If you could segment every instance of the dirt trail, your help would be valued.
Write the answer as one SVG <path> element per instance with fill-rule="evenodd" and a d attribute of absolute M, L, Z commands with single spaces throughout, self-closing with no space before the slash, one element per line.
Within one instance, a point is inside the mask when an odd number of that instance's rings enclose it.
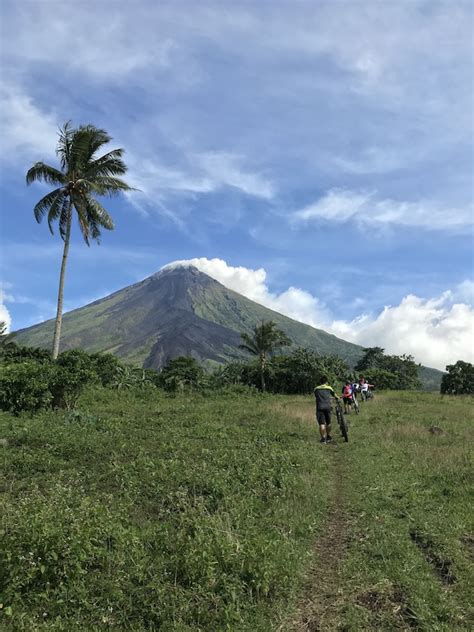
<path fill-rule="evenodd" d="M 327 521 L 322 532 L 324 536 L 316 540 L 314 547 L 313 560 L 308 572 L 302 596 L 297 611 L 290 621 L 286 621 L 279 629 L 282 632 L 327 632 L 337 630 L 337 618 L 344 601 L 344 596 L 340 591 L 340 577 L 345 554 L 347 531 L 347 517 L 344 510 L 344 479 L 343 462 L 340 452 L 343 440 L 338 438 L 334 443 L 322 448 L 328 450 L 330 457 L 330 465 L 326 474 L 329 478 L 329 504 Z M 339 435 L 339 431 L 333 426 L 333 436 Z"/>

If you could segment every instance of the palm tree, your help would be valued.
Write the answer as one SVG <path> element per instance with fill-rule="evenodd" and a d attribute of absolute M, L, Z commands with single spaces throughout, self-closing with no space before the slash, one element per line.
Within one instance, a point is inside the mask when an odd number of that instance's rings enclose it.
<path fill-rule="evenodd" d="M 87 125 L 74 129 L 68 122 L 60 129 L 56 152 L 60 162 L 60 170 L 41 162 L 37 162 L 27 171 L 26 180 L 28 185 L 35 181 L 43 181 L 58 187 L 43 197 L 34 207 L 35 218 L 38 223 L 47 215 L 49 229 L 53 234 L 53 222 L 58 221 L 60 235 L 64 243 L 58 294 L 57 311 L 51 358 L 56 359 L 58 355 L 62 318 L 65 273 L 70 241 L 72 217 L 75 209 L 83 238 L 88 246 L 90 238 L 99 242 L 102 229 L 112 230 L 114 226 L 111 217 L 94 196 L 111 196 L 131 189 L 125 182 L 117 177 L 125 174 L 127 168 L 122 159 L 124 149 L 115 149 L 99 157 L 97 153 L 102 147 L 112 140 L 107 132 L 92 125 Z"/>
<path fill-rule="evenodd" d="M 265 392 L 265 370 L 268 356 L 270 356 L 278 349 L 291 344 L 291 340 L 287 337 L 285 333 L 277 328 L 276 322 L 262 320 L 260 325 L 254 326 L 252 334 L 241 333 L 242 343 L 239 347 L 246 350 L 259 358 L 261 383 L 261 389 Z"/>

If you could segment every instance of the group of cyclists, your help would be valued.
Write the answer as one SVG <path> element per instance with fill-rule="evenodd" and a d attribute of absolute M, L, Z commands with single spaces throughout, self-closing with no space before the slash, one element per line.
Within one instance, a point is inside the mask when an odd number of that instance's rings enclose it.
<path fill-rule="evenodd" d="M 347 415 L 352 408 L 358 413 L 359 406 L 357 397 L 359 393 L 362 401 L 366 401 L 373 397 L 372 389 L 375 387 L 367 382 L 364 377 L 360 377 L 358 381 L 353 381 L 347 380 L 342 389 L 342 396 L 344 407 L 344 411 Z"/>
<path fill-rule="evenodd" d="M 326 376 L 323 376 L 321 384 L 314 389 L 316 401 L 316 418 L 319 425 L 321 443 L 328 443 L 332 441 L 331 430 L 331 405 L 332 399 L 341 399 L 330 385 Z M 373 397 L 372 389 L 375 389 L 374 385 L 369 383 L 363 376 L 359 376 L 359 380 L 347 380 L 342 389 L 342 399 L 344 407 L 344 413 L 347 414 L 352 410 L 357 413 L 359 412 L 358 394 L 363 402 Z"/>

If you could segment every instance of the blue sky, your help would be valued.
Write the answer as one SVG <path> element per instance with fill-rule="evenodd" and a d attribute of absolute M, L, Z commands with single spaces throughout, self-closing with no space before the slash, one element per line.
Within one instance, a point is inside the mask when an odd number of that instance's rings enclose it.
<path fill-rule="evenodd" d="M 42 184 L 26 188 L 24 174 L 36 159 L 55 164 L 56 128 L 66 120 L 105 127 L 114 138 L 112 145 L 125 147 L 129 182 L 141 190 L 107 204 L 117 228 L 103 236 L 102 245 L 87 247 L 75 233 L 67 275 L 66 309 L 74 308 L 145 277 L 172 261 L 189 260 L 231 287 L 282 312 L 364 345 L 379 344 L 392 353 L 408 352 L 424 363 L 441 368 L 458 358 L 473 361 L 473 86 L 472 3 L 459 1 L 205 2 L 73 2 L 69 0 L 2 1 L 1 8 L 1 163 L 2 313 L 14 330 L 54 316 L 61 251 L 61 240 L 33 219 L 32 206 L 47 190 Z"/>

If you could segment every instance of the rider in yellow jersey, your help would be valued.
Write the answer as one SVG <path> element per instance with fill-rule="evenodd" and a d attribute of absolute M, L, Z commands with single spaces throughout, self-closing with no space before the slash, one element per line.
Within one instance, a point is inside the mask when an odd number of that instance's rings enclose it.
<path fill-rule="evenodd" d="M 334 390 L 328 383 L 327 376 L 322 376 L 322 383 L 314 389 L 314 391 L 316 402 L 316 418 L 319 425 L 320 435 L 320 443 L 324 444 L 333 440 L 330 433 L 331 425 L 331 403 L 332 399 L 339 399 Z"/>

